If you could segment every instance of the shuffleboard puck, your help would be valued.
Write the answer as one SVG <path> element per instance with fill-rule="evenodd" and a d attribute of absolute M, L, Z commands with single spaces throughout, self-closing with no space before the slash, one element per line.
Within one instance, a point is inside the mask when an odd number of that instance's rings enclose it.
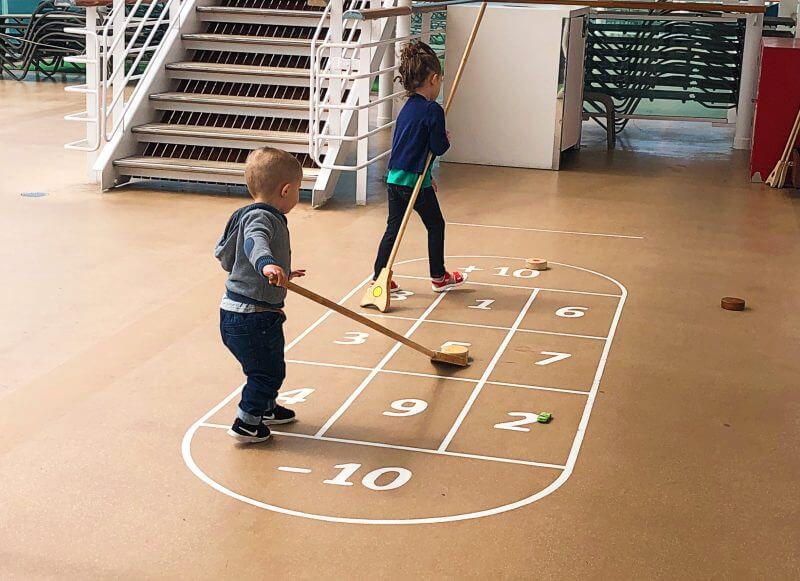
<path fill-rule="evenodd" d="M 548 264 L 546 259 L 538 258 L 529 258 L 525 261 L 527 268 L 534 270 L 542 271 L 548 269 Z"/>
<path fill-rule="evenodd" d="M 745 308 L 745 300 L 740 298 L 732 297 L 723 297 L 721 300 L 721 307 L 726 310 L 737 311 L 743 311 Z"/>

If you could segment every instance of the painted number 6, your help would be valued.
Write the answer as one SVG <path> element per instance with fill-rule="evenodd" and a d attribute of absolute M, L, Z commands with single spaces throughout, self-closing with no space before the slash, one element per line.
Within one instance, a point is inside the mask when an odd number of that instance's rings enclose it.
<path fill-rule="evenodd" d="M 560 308 L 556 311 L 556 315 L 560 317 L 569 318 L 576 318 L 583 317 L 588 309 L 588 307 L 572 307 L 569 306 Z"/>

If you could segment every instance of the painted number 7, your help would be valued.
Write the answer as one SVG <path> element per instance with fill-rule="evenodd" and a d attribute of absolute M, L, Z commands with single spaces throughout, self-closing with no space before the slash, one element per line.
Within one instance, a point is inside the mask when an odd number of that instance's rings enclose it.
<path fill-rule="evenodd" d="M 571 354 L 567 353 L 554 352 L 546 351 L 542 351 L 541 354 L 550 356 L 540 361 L 535 362 L 535 365 L 539 365 L 542 366 L 551 364 L 560 361 L 564 360 L 572 356 Z"/>

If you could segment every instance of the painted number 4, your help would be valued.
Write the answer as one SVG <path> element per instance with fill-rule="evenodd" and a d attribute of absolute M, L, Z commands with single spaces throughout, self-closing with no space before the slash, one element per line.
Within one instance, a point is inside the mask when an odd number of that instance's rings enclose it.
<path fill-rule="evenodd" d="M 315 390 L 314 388 L 301 388 L 280 393 L 276 400 L 283 404 L 292 405 L 305 402 L 307 399 Z"/>

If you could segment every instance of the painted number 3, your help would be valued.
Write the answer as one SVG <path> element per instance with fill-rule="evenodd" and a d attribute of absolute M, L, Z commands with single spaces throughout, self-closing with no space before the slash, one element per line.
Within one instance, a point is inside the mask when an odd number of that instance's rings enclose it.
<path fill-rule="evenodd" d="M 347 332 L 342 339 L 336 340 L 335 339 L 334 343 L 340 345 L 349 345 L 364 344 L 369 336 L 369 333 L 359 332 Z"/>

